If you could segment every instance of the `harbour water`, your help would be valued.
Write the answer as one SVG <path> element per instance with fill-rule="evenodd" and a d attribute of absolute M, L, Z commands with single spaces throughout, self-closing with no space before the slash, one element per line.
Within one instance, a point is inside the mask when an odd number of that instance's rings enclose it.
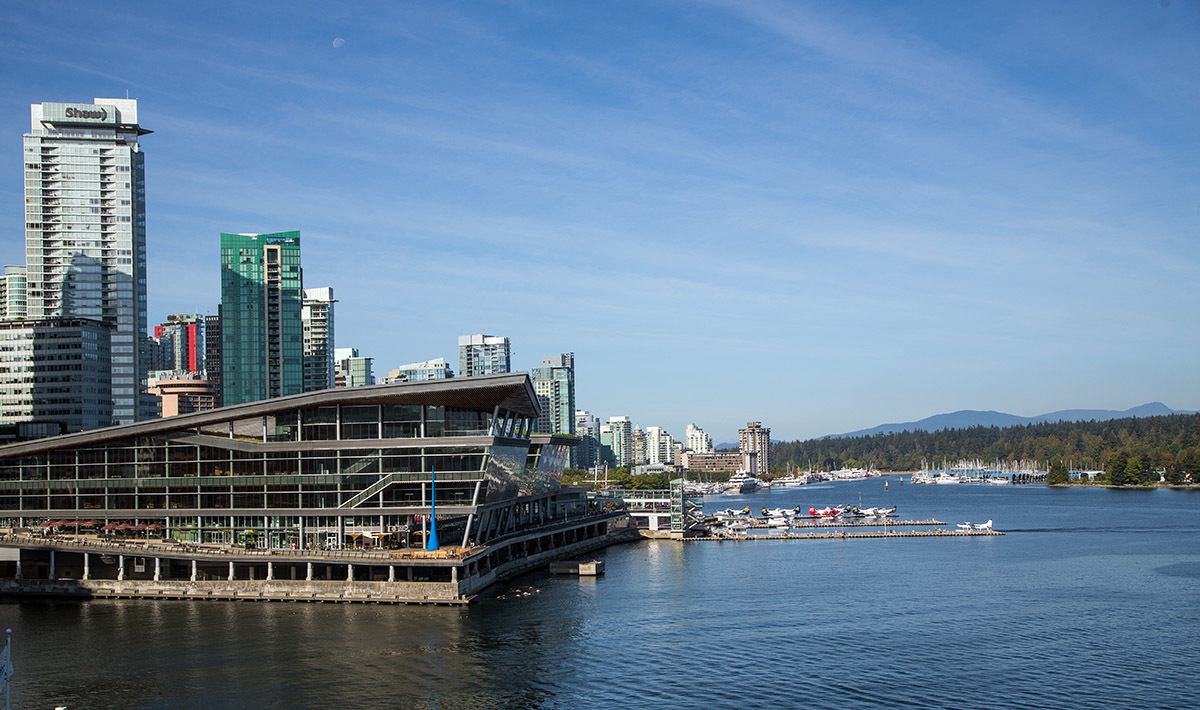
<path fill-rule="evenodd" d="M 1041 486 L 902 486 L 891 476 L 887 492 L 876 478 L 706 499 L 706 508 L 859 505 L 898 507 L 901 517 L 980 522 L 992 518 L 1004 537 L 677 543 L 660 541 L 623 545 L 601 552 L 608 574 L 599 578 L 555 577 L 540 573 L 521 577 L 468 608 L 162 601 L 26 602 L 0 605 L 0 626 L 14 629 L 14 707 L 27 708 L 534 708 L 695 707 L 964 708 L 1195 707 L 1200 678 L 1200 491 L 1051 489 Z"/>

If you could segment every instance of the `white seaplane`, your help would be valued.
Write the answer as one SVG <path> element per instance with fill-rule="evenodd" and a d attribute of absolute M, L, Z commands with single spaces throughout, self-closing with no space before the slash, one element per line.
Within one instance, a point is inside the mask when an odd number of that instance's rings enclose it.
<path fill-rule="evenodd" d="M 957 525 L 958 529 L 966 531 L 991 531 L 993 526 L 993 520 L 989 519 L 986 523 L 977 523 L 965 522 Z"/>

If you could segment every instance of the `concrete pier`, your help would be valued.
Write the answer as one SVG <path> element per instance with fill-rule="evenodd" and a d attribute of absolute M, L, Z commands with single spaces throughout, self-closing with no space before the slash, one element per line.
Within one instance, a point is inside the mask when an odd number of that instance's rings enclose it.
<path fill-rule="evenodd" d="M 122 543 L 16 534 L 0 535 L 0 548 L 9 550 L 8 561 L 0 561 L 0 596 L 58 596 L 88 598 L 130 598 L 446 604 L 467 604 L 489 585 L 558 561 L 577 557 L 612 544 L 639 539 L 625 516 L 613 513 L 533 528 L 483 546 L 427 552 L 419 549 L 366 551 L 346 550 L 257 550 L 128 542 Z"/>

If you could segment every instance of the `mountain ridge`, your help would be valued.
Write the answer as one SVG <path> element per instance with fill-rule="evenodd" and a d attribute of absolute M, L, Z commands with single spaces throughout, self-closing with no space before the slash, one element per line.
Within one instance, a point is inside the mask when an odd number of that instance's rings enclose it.
<path fill-rule="evenodd" d="M 963 429 L 975 426 L 988 426 L 1007 427 L 1059 421 L 1103 421 L 1131 417 L 1164 416 L 1174 414 L 1193 414 L 1193 411 L 1171 409 L 1161 402 L 1155 401 L 1125 410 L 1079 409 L 1061 410 L 1031 417 L 1026 417 L 990 410 L 960 410 L 955 412 L 938 414 L 912 422 L 882 424 L 875 427 L 839 434 L 832 434 L 817 438 L 821 439 L 858 437 L 897 433 L 908 431 L 926 431 L 931 432 L 952 429 Z"/>

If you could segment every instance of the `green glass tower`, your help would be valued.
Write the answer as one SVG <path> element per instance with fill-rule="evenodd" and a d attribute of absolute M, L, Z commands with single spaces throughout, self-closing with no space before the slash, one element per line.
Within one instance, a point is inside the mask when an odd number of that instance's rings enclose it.
<path fill-rule="evenodd" d="M 221 301 L 222 381 L 223 403 L 227 406 L 303 392 L 303 368 L 302 275 L 299 230 L 269 234 L 221 234 Z"/>

